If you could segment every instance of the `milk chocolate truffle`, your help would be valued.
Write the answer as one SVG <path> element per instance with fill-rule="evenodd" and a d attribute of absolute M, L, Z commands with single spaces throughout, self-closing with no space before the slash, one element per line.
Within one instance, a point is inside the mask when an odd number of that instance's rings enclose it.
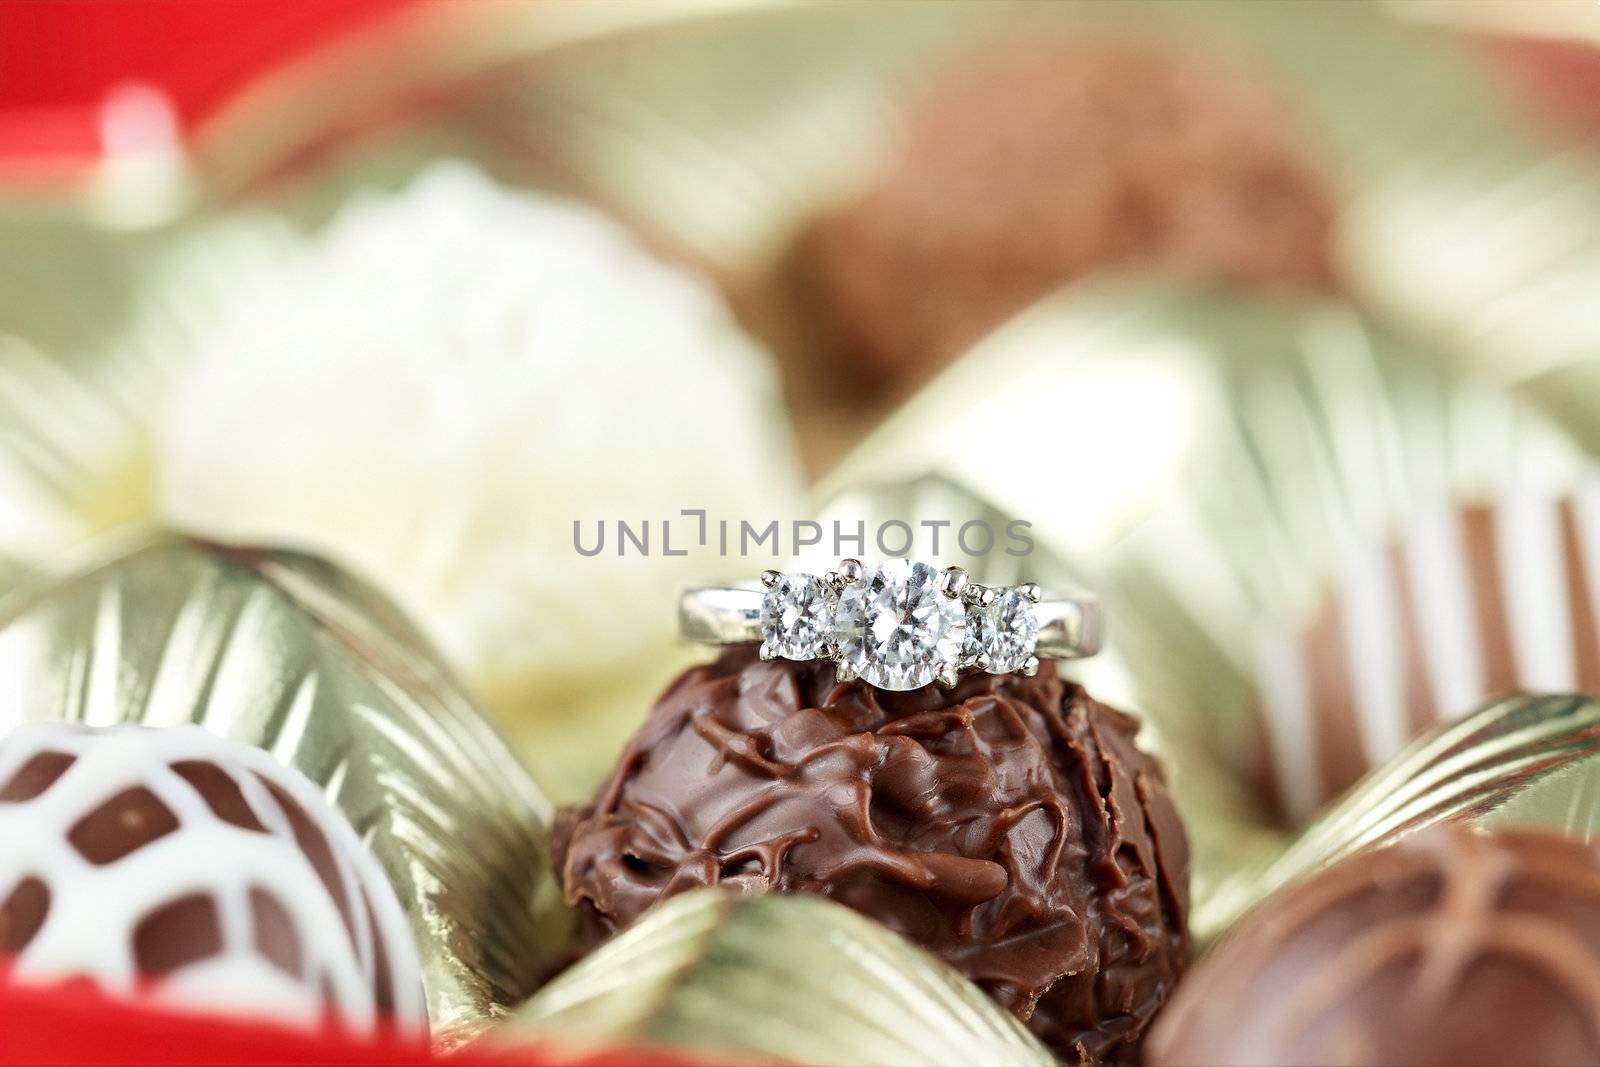
<path fill-rule="evenodd" d="M 870 916 L 942 957 L 1012 1011 L 1060 1055 L 1073 1062 L 1128 1057 L 1186 961 L 1187 840 L 1156 763 L 1135 746 L 1136 720 L 1096 702 L 1045 664 L 1037 676 L 969 674 L 952 690 L 879 691 L 861 682 L 838 684 L 831 663 L 760 662 L 752 645 L 684 673 L 662 698 L 593 803 L 558 818 L 556 853 L 567 897 L 583 915 L 582 946 L 590 947 L 664 897 L 705 885 L 821 894 Z"/>
<path fill-rule="evenodd" d="M 255 748 L 219 738 L 197 727 L 88 729 L 62 725 L 24 725 L 0 739 L 0 955 L 12 961 L 18 979 L 48 981 L 87 977 L 112 993 L 145 995 L 167 1007 L 252 1016 L 314 1030 L 329 1022 L 352 1033 L 426 1026 L 419 966 L 407 920 L 381 870 L 343 818 L 326 805 L 312 784 Z"/>
<path fill-rule="evenodd" d="M 1527 830 L 1489 836 L 1458 825 L 1421 831 L 1395 845 L 1355 854 L 1271 901 L 1221 942 L 1191 973 L 1154 1030 L 1145 1055 L 1152 1066 L 1261 1064 L 1428 1065 L 1575 1064 L 1600 1062 L 1600 848 L 1554 833 Z"/>
<path fill-rule="evenodd" d="M 1296 139 L 1288 110 L 1256 70 L 1136 41 L 1057 41 L 998 47 L 955 67 L 908 108 L 904 137 L 880 177 L 859 199 L 815 224 L 798 241 L 792 269 L 834 347 L 859 369 L 890 385 L 910 385 L 1035 301 L 1068 282 L 1108 269 L 1147 268 L 1243 286 L 1325 289 L 1333 287 L 1333 202 Z"/>

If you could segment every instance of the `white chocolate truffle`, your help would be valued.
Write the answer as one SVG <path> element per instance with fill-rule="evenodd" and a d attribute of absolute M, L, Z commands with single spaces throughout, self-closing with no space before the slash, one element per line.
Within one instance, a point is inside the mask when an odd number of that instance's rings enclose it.
<path fill-rule="evenodd" d="M 0 954 L 14 959 L 18 979 L 48 981 L 85 976 L 115 995 L 147 995 L 166 1008 L 253 1016 L 312 1030 L 329 1020 L 355 1034 L 426 1025 L 418 957 L 407 920 L 375 859 L 311 783 L 258 749 L 219 738 L 198 727 L 93 729 L 51 724 L 20 726 L 0 740 Z"/>

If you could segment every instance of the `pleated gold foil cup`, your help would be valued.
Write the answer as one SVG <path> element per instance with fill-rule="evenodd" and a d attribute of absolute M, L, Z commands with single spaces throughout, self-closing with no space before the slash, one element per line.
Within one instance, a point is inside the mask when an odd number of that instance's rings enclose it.
<path fill-rule="evenodd" d="M 1056 1061 L 1016 1019 L 965 978 L 885 928 L 831 901 L 808 895 L 744 895 L 724 889 L 704 889 L 668 899 L 550 984 L 516 1014 L 504 1034 L 558 1036 L 577 1043 L 620 1039 L 706 1051 L 714 1061 L 783 1063 L 816 1067 L 939 1067 L 950 1064 L 1045 1067 Z"/>
<path fill-rule="evenodd" d="M 1600 544 L 1600 523 L 1563 528 L 1558 500 L 1589 500 L 1595 482 L 1584 450 L 1531 404 L 1398 342 L 1343 303 L 1251 300 L 1168 286 L 1126 285 L 1064 294 L 1033 309 L 986 340 L 868 438 L 829 481 L 841 498 L 935 483 L 964 487 L 1000 514 L 1029 521 L 1039 547 L 1106 603 L 1110 646 L 1105 661 L 1089 661 L 1083 678 L 1100 698 L 1148 715 L 1196 840 L 1196 893 L 1202 904 L 1246 853 L 1270 854 L 1275 833 L 1303 825 L 1326 803 L 1427 729 L 1465 714 L 1501 690 L 1577 690 L 1595 631 L 1546 626 L 1547 609 L 1570 614 L 1585 598 L 1560 580 L 1567 552 Z M 1564 634 L 1562 655 L 1550 655 L 1549 634 Z M 1537 581 L 1518 580 L 1528 559 Z"/>
<path fill-rule="evenodd" d="M 1191 916 L 1191 934 L 1203 947 L 1273 894 L 1326 865 L 1363 848 L 1382 845 L 1431 824 L 1460 819 L 1487 829 L 1506 826 L 1561 828 L 1591 840 L 1596 832 L 1596 801 L 1600 785 L 1600 696 L 1523 694 L 1496 701 L 1459 720 L 1435 727 L 1366 777 L 1268 861 L 1236 870 L 1222 879 Z"/>
<path fill-rule="evenodd" d="M 291 237 L 287 223 L 264 213 L 241 213 L 150 232 L 119 232 L 70 211 L 30 212 L 0 203 L 0 590 L 33 567 L 52 565 L 62 553 L 77 550 L 126 525 L 152 521 L 157 509 L 155 438 L 172 389 L 185 369 L 183 355 L 235 291 L 282 264 Z"/>
<path fill-rule="evenodd" d="M 194 723 L 225 737 L 261 747 L 322 787 L 381 863 L 410 919 L 420 952 L 433 1034 L 445 1046 L 457 1044 L 531 994 L 567 935 L 567 918 L 547 857 L 549 806 L 411 624 L 371 587 L 323 561 L 294 552 L 220 545 L 154 532 L 119 544 L 69 574 L 26 582 L 0 602 L 0 730 L 25 722 L 167 726 Z"/>

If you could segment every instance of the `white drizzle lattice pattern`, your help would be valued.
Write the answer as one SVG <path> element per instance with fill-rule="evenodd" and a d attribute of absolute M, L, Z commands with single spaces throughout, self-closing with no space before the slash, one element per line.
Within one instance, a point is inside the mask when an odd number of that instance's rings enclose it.
<path fill-rule="evenodd" d="M 307 781 L 260 750 L 216 737 L 199 727 L 87 729 L 57 725 L 24 725 L 0 740 L 0 790 L 40 754 L 61 753 L 74 757 L 70 766 L 36 797 L 0 803 L 0 903 L 29 877 L 45 883 L 50 901 L 42 924 L 16 957 L 19 977 L 45 979 L 87 974 L 112 993 L 144 992 L 165 1006 L 263 1016 L 310 1029 L 330 1015 L 352 1033 L 371 1033 L 383 1020 L 379 989 L 392 990 L 393 1018 L 404 1027 L 425 1022 L 419 964 L 406 918 L 378 865 L 343 818 L 329 808 Z M 163 906 L 194 894 L 206 894 L 216 906 L 221 951 L 176 967 L 151 984 L 139 975 L 133 941 L 137 924 Z M 126 789 L 147 788 L 177 820 L 178 828 L 107 864 L 94 864 L 68 839 L 75 825 Z M 300 975 L 293 974 L 258 951 L 250 900 L 252 888 L 269 893 L 285 912 L 299 940 Z M 227 774 L 266 833 L 225 822 L 173 764 L 200 761 Z M 290 818 L 263 782 L 269 782 L 292 798 L 325 838 L 350 925 L 310 858 L 297 842 Z"/>

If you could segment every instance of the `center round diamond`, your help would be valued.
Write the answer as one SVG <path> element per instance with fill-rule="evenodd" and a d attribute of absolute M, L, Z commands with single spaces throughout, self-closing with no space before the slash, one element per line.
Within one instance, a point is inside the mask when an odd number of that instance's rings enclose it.
<path fill-rule="evenodd" d="M 868 683 L 885 690 L 912 690 L 932 683 L 943 668 L 957 664 L 964 644 L 967 618 L 961 602 L 941 589 L 941 572 L 928 565 L 905 560 L 892 560 L 864 570 L 861 580 L 846 587 L 840 595 L 834 630 L 839 662 L 852 668 Z"/>

